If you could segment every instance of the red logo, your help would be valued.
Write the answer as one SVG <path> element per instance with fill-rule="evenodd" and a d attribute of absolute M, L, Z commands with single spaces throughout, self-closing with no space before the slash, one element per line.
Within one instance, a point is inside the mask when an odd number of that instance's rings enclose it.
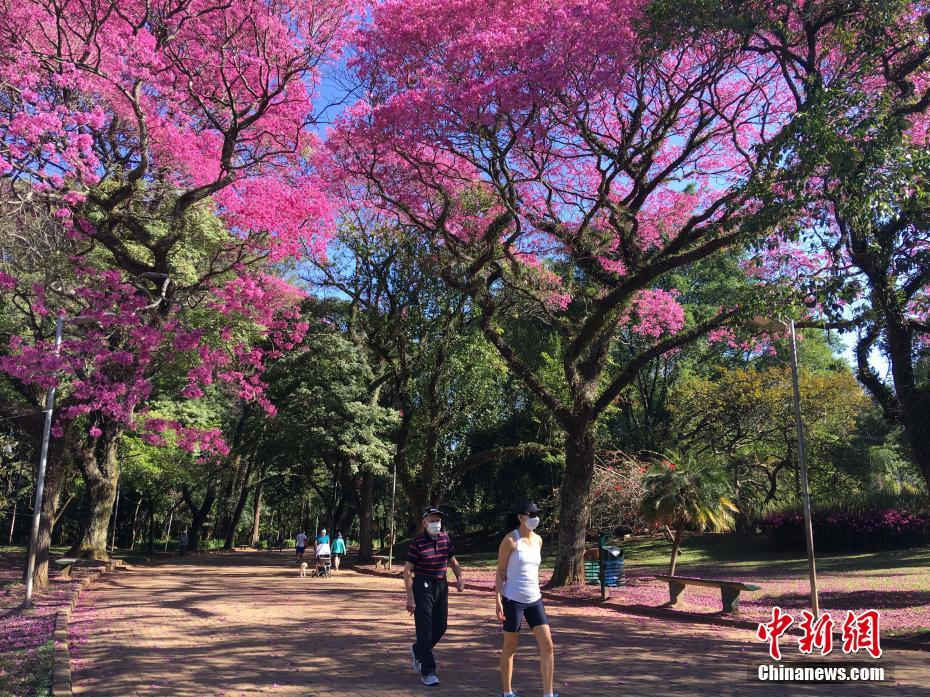
<path fill-rule="evenodd" d="M 863 650 L 876 659 L 882 656 L 879 627 L 880 613 L 876 610 L 865 610 L 858 614 L 848 611 L 842 624 L 842 651 L 846 654 L 853 654 Z M 803 610 L 798 625 L 803 634 L 798 641 L 799 651 L 804 654 L 810 654 L 817 650 L 823 655 L 829 654 L 833 649 L 833 631 L 835 623 L 828 611 L 816 618 L 809 610 Z M 769 655 L 774 660 L 781 660 L 779 640 L 795 620 L 789 614 L 782 612 L 781 607 L 775 606 L 772 610 L 772 620 L 758 625 L 756 635 L 759 640 L 769 643 Z"/>
<path fill-rule="evenodd" d="M 798 644 L 801 653 L 810 654 L 815 649 L 820 649 L 820 655 L 827 655 L 832 651 L 833 645 L 832 631 L 834 623 L 828 611 L 815 620 L 812 612 L 805 610 L 801 612 L 803 618 L 799 625 L 804 633 Z"/>
<path fill-rule="evenodd" d="M 767 623 L 759 624 L 756 633 L 759 641 L 769 641 L 769 654 L 773 660 L 781 660 L 781 654 L 779 646 L 779 638 L 783 635 L 794 620 L 790 615 L 781 612 L 780 607 L 776 606 L 772 608 L 772 620 Z"/>
<path fill-rule="evenodd" d="M 862 649 L 866 650 L 873 658 L 878 658 L 883 654 L 880 645 L 879 620 L 879 612 L 875 610 L 867 610 L 856 616 L 853 612 L 849 611 L 843 624 L 842 631 L 843 640 L 842 649 L 844 653 L 855 653 Z"/>

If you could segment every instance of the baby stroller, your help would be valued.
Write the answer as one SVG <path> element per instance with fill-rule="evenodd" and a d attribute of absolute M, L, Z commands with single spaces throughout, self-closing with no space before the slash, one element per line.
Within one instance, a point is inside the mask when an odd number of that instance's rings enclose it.
<path fill-rule="evenodd" d="M 314 572 L 314 576 L 321 577 L 331 577 L 331 552 L 328 544 L 320 544 L 316 549 L 315 555 L 317 566 L 316 570 Z"/>
<path fill-rule="evenodd" d="M 326 555 L 317 555 L 317 568 L 314 575 L 318 577 L 331 577 L 331 555 L 327 554 Z"/>

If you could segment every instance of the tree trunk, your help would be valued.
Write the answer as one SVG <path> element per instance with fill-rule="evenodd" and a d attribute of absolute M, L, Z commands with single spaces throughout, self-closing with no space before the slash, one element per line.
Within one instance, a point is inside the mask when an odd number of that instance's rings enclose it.
<path fill-rule="evenodd" d="M 129 550 L 134 552 L 134 549 L 137 537 L 137 530 L 138 514 L 143 500 L 141 495 L 136 504 L 131 525 L 131 540 Z"/>
<path fill-rule="evenodd" d="M 48 588 L 48 576 L 51 540 L 55 524 L 58 519 L 57 513 L 61 494 L 67 475 L 68 463 L 64 458 L 64 448 L 57 447 L 48 454 L 45 483 L 37 542 L 35 564 L 33 574 L 33 587 L 37 592 Z"/>
<path fill-rule="evenodd" d="M 154 539 L 155 533 L 154 510 L 154 502 L 151 498 L 148 500 L 147 513 L 148 524 L 147 527 L 147 532 L 146 553 L 148 556 L 152 556 L 154 552 Z"/>
<path fill-rule="evenodd" d="M 13 542 L 13 537 L 15 525 L 16 517 L 17 505 L 17 501 L 14 500 L 12 511 L 8 545 L 12 546 Z"/>
<path fill-rule="evenodd" d="M 121 430 L 111 426 L 104 426 L 104 434 L 88 441 L 81 447 L 78 462 L 85 481 L 89 510 L 80 541 L 68 553 L 74 556 L 100 560 L 109 560 L 108 545 L 108 534 L 119 475 L 119 464 L 117 456 L 117 445 Z"/>
<path fill-rule="evenodd" d="M 244 507 L 249 495 L 249 481 L 252 477 L 252 471 L 255 466 L 254 460 L 245 462 L 241 456 L 236 455 L 232 484 L 223 517 L 223 525 L 222 532 L 224 549 L 232 549 L 232 545 L 236 539 L 236 529 L 239 525 Z M 231 502 L 235 499 L 235 505 Z"/>
<path fill-rule="evenodd" d="M 928 491 L 930 491 L 930 388 L 914 386 L 901 401 L 903 406 L 903 415 L 902 419 L 907 441 L 910 447 L 911 454 L 923 477 Z"/>
<path fill-rule="evenodd" d="M 331 537 L 334 534 L 335 522 L 337 514 L 337 506 L 339 501 L 338 492 L 341 476 L 340 476 L 342 468 L 338 467 L 333 469 L 332 495 L 329 513 L 329 524 L 328 531 Z"/>
<path fill-rule="evenodd" d="M 374 501 L 374 474 L 370 471 L 366 470 L 362 475 L 359 512 L 359 561 L 363 563 L 371 561 L 373 553 L 372 520 Z"/>
<path fill-rule="evenodd" d="M 260 479 L 255 488 L 254 493 L 253 516 L 252 530 L 251 534 L 250 543 L 253 547 L 258 544 L 260 537 L 260 521 L 262 505 L 262 495 L 264 482 Z"/>
<path fill-rule="evenodd" d="M 878 244 L 870 244 L 867 230 L 850 226 L 852 262 L 867 276 L 871 287 L 870 303 L 881 319 L 881 323 L 860 336 L 856 349 L 858 368 L 857 377 L 881 406 L 886 422 L 902 427 L 912 455 L 930 490 L 930 385 L 922 384 L 918 378 L 915 364 L 917 332 L 911 321 L 910 303 L 916 296 L 902 293 L 897 273 L 890 273 L 888 262 L 894 255 L 895 236 L 876 230 L 874 239 Z M 870 367 L 869 356 L 879 337 L 883 339 L 884 351 L 890 365 L 894 391 Z M 918 292 L 921 286 L 912 287 L 911 293 Z"/>
<path fill-rule="evenodd" d="M 668 574 L 670 576 L 674 576 L 676 568 L 678 555 L 679 552 L 683 529 L 680 523 L 676 528 L 672 548 L 670 564 Z"/>
<path fill-rule="evenodd" d="M 189 550 L 192 552 L 197 551 L 201 545 L 203 528 L 215 501 L 216 497 L 216 490 L 215 485 L 212 481 L 208 486 L 202 504 L 198 506 L 194 501 L 189 487 L 185 486 L 182 489 L 182 493 L 191 513 L 192 520 L 189 536 Z"/>
<path fill-rule="evenodd" d="M 559 544 L 552 578 L 550 585 L 555 586 L 576 585 L 584 582 L 583 559 L 586 531 L 590 515 L 590 491 L 593 479 L 595 447 L 593 424 L 587 423 L 573 433 L 569 433 L 566 442 L 566 465 L 560 489 Z"/>
<path fill-rule="evenodd" d="M 110 533 L 109 546 L 111 555 L 116 546 L 116 538 L 118 527 L 119 504 L 120 500 L 120 486 L 118 480 L 116 493 L 114 511 L 112 517 L 112 532 Z"/>
<path fill-rule="evenodd" d="M 166 554 L 171 535 L 171 530 L 173 519 L 173 515 L 175 507 L 172 507 L 169 512 L 169 514 L 163 535 L 164 543 L 164 548 L 163 550 Z"/>
<path fill-rule="evenodd" d="M 217 535 L 221 535 L 225 536 L 228 518 L 228 501 L 231 495 L 234 474 L 227 469 L 223 478 L 218 496 L 216 502 L 215 523 L 213 527 L 213 533 Z"/>
<path fill-rule="evenodd" d="M 246 467 L 241 482 L 241 486 L 237 502 L 230 518 L 226 533 L 226 537 L 224 543 L 224 549 L 228 550 L 232 550 L 234 546 L 236 534 L 247 500 L 250 489 L 250 481 L 254 463 L 250 462 Z"/>
<path fill-rule="evenodd" d="M 427 417 L 424 452 L 419 475 L 415 478 L 414 485 L 408 495 L 414 515 L 419 518 L 426 506 L 439 504 L 435 499 L 434 482 L 436 475 L 436 460 L 443 412 L 438 394 L 438 386 L 445 358 L 445 353 L 441 345 L 426 388 L 425 403 L 427 410 Z"/>
<path fill-rule="evenodd" d="M 413 485 L 411 474 L 408 470 L 406 454 L 409 440 L 413 416 L 413 408 L 405 399 L 394 405 L 402 412 L 401 421 L 395 438 L 396 446 L 393 465 L 401 489 L 408 492 L 412 491 Z M 406 497 L 408 503 L 405 528 L 409 529 L 417 523 L 423 510 L 417 511 L 409 495 Z"/>

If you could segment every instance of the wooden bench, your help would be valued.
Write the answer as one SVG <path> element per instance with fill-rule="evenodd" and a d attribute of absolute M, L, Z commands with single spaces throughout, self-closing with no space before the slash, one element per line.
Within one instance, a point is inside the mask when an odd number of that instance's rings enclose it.
<path fill-rule="evenodd" d="M 59 567 L 61 571 L 59 578 L 70 579 L 73 566 L 85 560 L 74 558 L 61 558 L 53 559 L 53 563 Z"/>
<path fill-rule="evenodd" d="M 372 558 L 374 560 L 376 569 L 387 569 L 390 561 L 388 555 L 373 555 Z"/>
<path fill-rule="evenodd" d="M 670 605 L 676 605 L 679 596 L 684 589 L 688 585 L 720 588 L 724 613 L 739 613 L 738 603 L 740 591 L 755 591 L 760 590 L 761 586 L 735 581 L 725 581 L 665 575 L 656 575 L 655 579 L 669 582 Z"/>

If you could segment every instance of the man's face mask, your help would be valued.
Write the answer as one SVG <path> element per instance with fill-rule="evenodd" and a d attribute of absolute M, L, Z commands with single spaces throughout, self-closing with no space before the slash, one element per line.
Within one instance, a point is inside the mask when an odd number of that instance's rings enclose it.
<path fill-rule="evenodd" d="M 427 532 L 431 535 L 437 535 L 441 530 L 441 521 L 436 521 L 434 522 L 426 522 L 426 528 Z"/>

